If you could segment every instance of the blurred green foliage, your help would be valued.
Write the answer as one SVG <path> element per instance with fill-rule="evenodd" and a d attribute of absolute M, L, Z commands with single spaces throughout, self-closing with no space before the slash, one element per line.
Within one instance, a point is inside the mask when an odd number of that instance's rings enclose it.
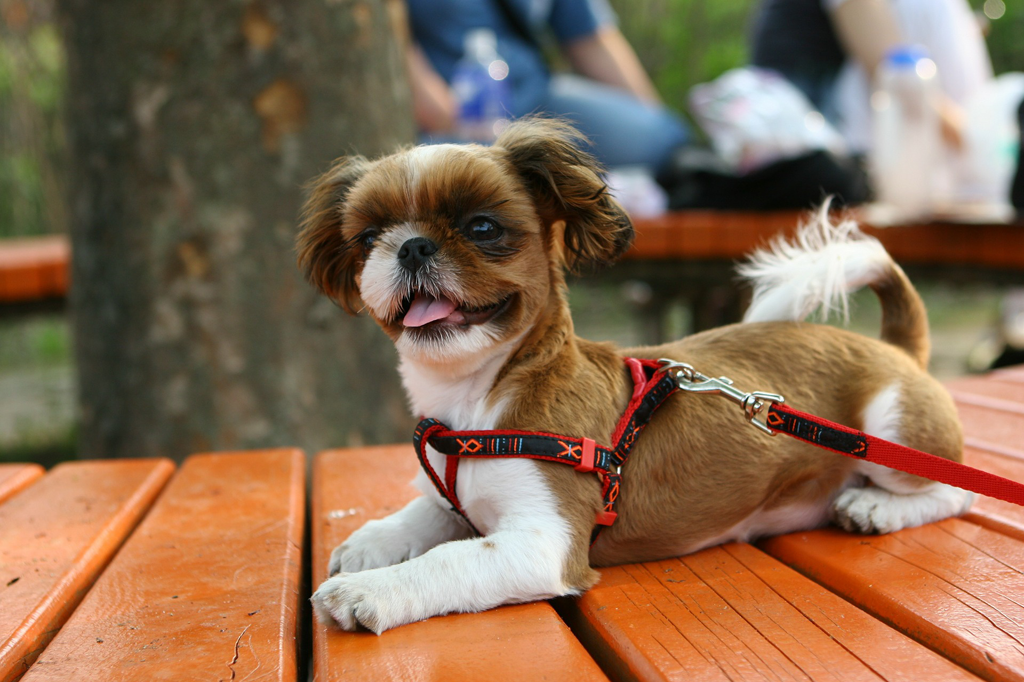
<path fill-rule="evenodd" d="M 990 21 L 990 30 L 987 41 L 994 68 L 996 74 L 1012 71 L 1024 71 L 1024 4 L 1018 0 L 1008 0 L 1004 4 L 1003 0 L 972 0 L 971 4 L 979 11 L 987 4 L 996 3 L 1005 13 L 997 19 Z"/>
<path fill-rule="evenodd" d="M 710 81 L 730 69 L 747 63 L 747 32 L 752 9 L 756 6 L 756 0 L 719 0 L 712 2 L 701 0 L 610 0 L 619 18 L 620 28 L 634 47 L 667 105 L 678 111 L 687 111 L 687 93 L 693 85 Z"/>
<path fill-rule="evenodd" d="M 0 28 L 0 238 L 65 231 L 65 209 L 63 159 L 65 141 L 61 117 L 65 78 L 63 49 L 56 27 L 49 21 L 31 22 L 29 15 L 18 14 L 20 25 L 12 26 L 7 13 Z"/>

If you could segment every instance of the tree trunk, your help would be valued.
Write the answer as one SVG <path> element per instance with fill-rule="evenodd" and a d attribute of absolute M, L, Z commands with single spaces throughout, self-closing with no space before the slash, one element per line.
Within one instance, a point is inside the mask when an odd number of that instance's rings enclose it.
<path fill-rule="evenodd" d="M 199 451 L 294 445 L 309 450 L 408 439 L 412 426 L 397 379 L 394 352 L 386 337 L 366 318 L 350 318 L 307 286 L 296 269 L 293 239 L 305 183 L 343 153 L 377 154 L 414 139 L 411 105 L 399 47 L 404 21 L 402 0 L 178 0 L 174 2 L 60 0 L 69 64 L 69 124 L 72 164 L 71 214 L 73 254 L 71 303 L 80 386 L 80 454 L 86 457 L 183 456 Z"/>

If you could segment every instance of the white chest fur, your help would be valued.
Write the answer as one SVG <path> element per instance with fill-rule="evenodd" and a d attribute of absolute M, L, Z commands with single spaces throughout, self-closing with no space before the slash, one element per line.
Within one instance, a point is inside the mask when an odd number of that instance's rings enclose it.
<path fill-rule="evenodd" d="M 460 503 L 481 532 L 487 534 L 500 529 L 503 518 L 510 514 L 535 514 L 537 523 L 547 525 L 557 518 L 561 524 L 556 499 L 535 461 L 519 458 L 495 459 L 475 459 L 465 458 L 460 461 L 456 490 Z M 415 415 L 435 418 L 454 430 L 487 430 L 495 428 L 506 408 L 505 400 L 488 401 L 495 379 L 507 356 L 506 351 L 484 362 L 472 372 L 452 372 L 443 367 L 424 365 L 403 358 L 400 370 Z M 415 486 L 447 509 L 450 505 L 441 497 L 422 470 L 413 482 Z M 445 471 L 446 457 L 428 446 L 427 460 L 443 480 Z"/>

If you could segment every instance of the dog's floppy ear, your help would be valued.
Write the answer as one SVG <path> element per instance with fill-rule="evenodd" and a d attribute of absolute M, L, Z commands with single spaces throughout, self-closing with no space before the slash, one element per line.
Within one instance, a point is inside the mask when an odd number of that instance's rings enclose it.
<path fill-rule="evenodd" d="M 577 130 L 562 120 L 528 117 L 511 123 L 499 137 L 494 146 L 505 149 L 508 160 L 532 193 L 542 216 L 549 223 L 563 219 L 566 224 L 564 233 L 567 267 L 576 271 L 613 262 L 627 250 L 632 243 L 634 232 L 631 220 L 619 204 L 610 195 L 600 175 L 603 170 L 595 158 L 580 147 L 586 141 Z"/>
<path fill-rule="evenodd" d="M 309 196 L 303 208 L 301 225 L 296 244 L 299 266 L 309 282 L 326 295 L 337 302 L 349 313 L 355 313 L 361 305 L 356 278 L 358 262 L 363 253 L 358 245 L 347 240 L 342 231 L 343 214 L 346 198 L 351 187 L 369 168 L 370 162 L 362 155 L 339 158 L 331 169 L 311 182 Z"/>

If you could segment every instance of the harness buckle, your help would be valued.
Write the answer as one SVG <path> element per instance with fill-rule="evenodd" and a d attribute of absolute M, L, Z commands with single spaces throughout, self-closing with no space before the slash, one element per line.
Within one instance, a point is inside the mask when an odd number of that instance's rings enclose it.
<path fill-rule="evenodd" d="M 767 407 L 771 404 L 786 402 L 784 397 L 778 394 L 756 391 L 747 393 L 735 388 L 733 380 L 726 377 L 711 378 L 701 373 L 689 364 L 668 359 L 660 359 L 661 366 L 656 372 L 673 372 L 678 388 L 687 392 L 722 396 L 741 407 L 749 423 L 770 436 L 775 436 L 776 432 L 771 429 L 763 422 L 755 418 Z"/>
<path fill-rule="evenodd" d="M 574 469 L 579 472 L 583 473 L 587 473 L 595 471 L 595 464 L 596 442 L 588 438 L 582 438 L 581 455 L 580 463 L 575 465 Z"/>

